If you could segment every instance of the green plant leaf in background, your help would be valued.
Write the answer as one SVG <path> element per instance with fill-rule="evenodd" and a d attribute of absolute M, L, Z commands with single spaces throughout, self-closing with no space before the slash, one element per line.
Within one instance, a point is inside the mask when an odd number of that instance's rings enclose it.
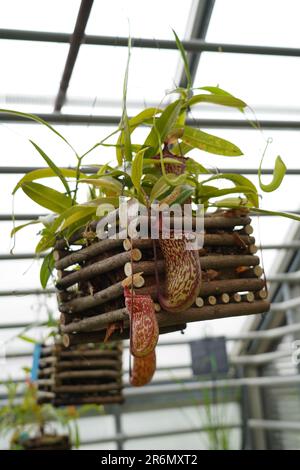
<path fill-rule="evenodd" d="M 85 183 L 90 184 L 96 187 L 98 187 L 106 191 L 112 192 L 116 194 L 116 195 L 120 195 L 122 192 L 123 187 L 121 182 L 109 176 L 102 176 L 98 178 L 93 177 L 81 179 L 79 182 L 81 183 Z"/>
<path fill-rule="evenodd" d="M 236 174 L 225 174 L 221 173 L 223 174 L 218 174 L 213 176 L 201 183 L 203 184 L 210 181 L 219 180 L 228 180 L 232 182 L 237 186 L 243 186 L 248 189 L 248 195 L 249 201 L 256 207 L 260 206 L 259 205 L 259 200 L 256 187 L 249 179 L 242 175 Z"/>
<path fill-rule="evenodd" d="M 181 55 L 182 60 L 184 65 L 184 68 L 187 80 L 187 89 L 190 89 L 192 84 L 192 80 L 186 52 L 181 41 L 180 40 L 178 36 L 174 30 L 172 30 L 175 37 L 176 44 L 179 51 Z"/>
<path fill-rule="evenodd" d="M 61 181 L 66 190 L 67 193 L 70 197 L 70 188 L 61 169 L 57 167 L 53 161 L 50 158 L 36 143 L 31 140 L 30 141 L 31 143 L 42 157 L 50 168 L 51 168 L 56 175 Z"/>
<path fill-rule="evenodd" d="M 279 188 L 286 173 L 286 167 L 280 156 L 277 156 L 275 163 L 275 167 L 274 168 L 272 181 L 268 184 L 266 184 L 262 183 L 261 176 L 261 168 L 263 160 L 263 157 L 261 160 L 260 165 L 258 171 L 259 184 L 261 189 L 265 192 L 270 192 L 274 191 Z"/>
<path fill-rule="evenodd" d="M 47 285 L 49 279 L 51 275 L 54 268 L 54 263 L 53 252 L 49 252 L 45 257 L 42 264 L 40 271 L 40 281 L 43 288 L 45 289 Z"/>
<path fill-rule="evenodd" d="M 148 148 L 146 147 L 141 150 L 136 154 L 132 163 L 131 174 L 131 176 L 132 182 L 138 192 L 141 190 L 141 185 L 143 173 L 143 161 L 144 155 L 146 151 Z"/>
<path fill-rule="evenodd" d="M 26 335 L 21 334 L 17 336 L 19 337 L 18 338 L 24 341 L 28 342 L 32 344 L 37 344 L 40 342 L 38 341 L 33 338 Z"/>
<path fill-rule="evenodd" d="M 147 121 L 151 119 L 153 120 L 154 116 L 162 112 L 160 109 L 151 107 L 153 108 L 148 108 L 144 110 L 135 116 L 129 119 L 128 123 L 129 129 L 130 134 L 139 126 L 143 124 Z M 116 153 L 118 163 L 121 167 L 123 161 L 122 152 L 122 148 L 125 144 L 124 143 L 124 134 L 125 133 L 121 132 L 117 140 Z M 132 150 L 134 150 L 134 145 L 132 145 Z"/>
<path fill-rule="evenodd" d="M 222 95 L 216 95 L 210 94 L 212 95 L 204 94 L 199 94 L 194 96 L 188 101 L 188 105 L 191 106 L 204 102 L 204 103 L 208 103 L 226 106 L 230 107 L 234 107 L 239 109 L 243 109 L 247 105 L 243 101 L 236 98 L 232 96 Z"/>
<path fill-rule="evenodd" d="M 40 117 L 33 114 L 15 111 L 15 110 L 4 109 L 0 109 L 0 113 L 8 114 L 11 115 L 34 121 L 45 126 L 55 134 L 61 139 L 70 147 L 77 157 L 78 157 L 77 153 L 74 148 L 62 134 L 60 133 L 52 126 L 46 121 L 41 118 Z"/>
<path fill-rule="evenodd" d="M 37 219 L 38 220 L 33 220 L 29 222 L 18 226 L 13 228 L 11 231 L 10 236 L 12 237 L 20 230 L 28 226 L 41 223 L 41 221 Z"/>
<path fill-rule="evenodd" d="M 221 138 L 204 132 L 198 129 L 187 126 L 185 126 L 184 133 L 182 137 L 183 142 L 198 148 L 204 151 L 215 154 L 219 155 L 228 156 L 239 156 L 243 155 L 240 149 L 234 144 L 226 140 Z"/>
<path fill-rule="evenodd" d="M 15 194 L 18 189 L 25 183 L 34 181 L 38 179 L 48 178 L 53 177 L 57 177 L 57 175 L 53 169 L 49 168 L 43 168 L 35 170 L 34 170 L 24 175 L 15 187 L 12 194 Z M 65 178 L 67 177 L 72 178 L 76 178 L 77 174 L 77 171 L 73 169 L 63 168 L 59 168 L 59 169 Z M 86 177 L 85 173 L 80 173 L 80 178 L 82 178 Z"/>
<path fill-rule="evenodd" d="M 41 206 L 55 213 L 60 213 L 72 206 L 72 199 L 69 197 L 53 189 L 38 183 L 30 182 L 32 183 L 27 183 L 21 185 L 22 189 L 28 197 Z"/>

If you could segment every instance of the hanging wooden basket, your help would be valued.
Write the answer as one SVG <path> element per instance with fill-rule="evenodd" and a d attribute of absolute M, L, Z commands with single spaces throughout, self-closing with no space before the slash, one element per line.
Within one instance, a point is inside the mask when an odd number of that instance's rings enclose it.
<path fill-rule="evenodd" d="M 66 351 L 61 344 L 56 344 L 52 346 L 42 346 L 39 362 L 39 367 L 37 384 L 38 388 L 38 399 L 39 403 L 51 403 L 55 406 L 82 405 L 87 404 L 110 404 L 123 402 L 122 387 L 122 346 L 121 342 L 110 342 L 108 346 L 103 344 L 72 347 Z"/>
<path fill-rule="evenodd" d="M 152 240 L 148 239 L 125 240 L 121 239 L 97 240 L 94 223 L 88 231 L 75 233 L 67 246 L 66 240 L 57 240 L 55 255 L 55 266 L 58 272 L 57 293 L 60 313 L 60 326 L 63 337 L 63 344 L 67 347 L 77 344 L 103 341 L 108 327 L 119 321 L 123 328 L 115 331 L 111 336 L 112 340 L 129 338 L 129 319 L 124 300 L 124 287 L 132 282 L 137 293 L 150 294 L 154 302 L 160 334 L 181 330 L 185 329 L 186 323 L 267 312 L 270 307 L 267 297 L 266 286 L 256 247 L 249 214 L 236 215 L 229 211 L 204 216 L 204 247 L 199 251 L 202 274 L 202 281 L 198 295 L 193 306 L 178 313 L 170 313 L 162 310 L 157 298 L 157 284 L 155 280 L 155 265 Z M 163 283 L 165 262 L 158 248 L 156 265 Z M 82 238 L 89 241 L 80 245 Z"/>
<path fill-rule="evenodd" d="M 69 437 L 65 435 L 56 435 L 46 434 L 42 436 L 19 441 L 17 440 L 11 443 L 13 449 L 16 445 L 19 449 L 21 446 L 23 450 L 71 450 L 71 443 Z"/>

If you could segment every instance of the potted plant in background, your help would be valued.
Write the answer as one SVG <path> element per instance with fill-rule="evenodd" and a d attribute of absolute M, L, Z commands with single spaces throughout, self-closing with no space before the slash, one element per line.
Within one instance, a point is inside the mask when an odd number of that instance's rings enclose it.
<path fill-rule="evenodd" d="M 0 435 L 4 437 L 12 433 L 10 441 L 10 446 L 11 450 L 70 450 L 72 446 L 79 447 L 80 441 L 77 419 L 89 411 L 90 407 L 86 406 L 78 409 L 72 406 L 64 408 L 56 408 L 49 404 L 38 404 L 37 395 L 37 387 L 27 379 L 24 391 L 20 401 L 17 396 L 18 386 L 12 381 L 6 383 L 8 398 L 7 404 L 0 409 Z M 64 434 L 57 434 L 57 428 L 63 429 Z"/>
<path fill-rule="evenodd" d="M 119 127 L 82 155 L 78 155 L 69 142 L 54 128 L 36 116 L 5 110 L 1 111 L 25 116 L 46 126 L 75 151 L 76 164 L 74 169 L 59 168 L 36 142 L 31 142 L 48 167 L 25 174 L 14 189 L 14 193 L 21 188 L 28 197 L 52 212 L 51 217 L 30 222 L 43 224 L 35 254 L 47 252 L 41 268 L 41 282 L 44 288 L 54 267 L 57 271 L 56 287 L 61 320 L 64 346 L 130 337 L 131 352 L 135 358 L 131 379 L 132 385 L 142 385 L 150 380 L 155 370 L 155 347 L 159 334 L 184 329 L 187 322 L 264 312 L 269 310 L 265 282 L 263 278 L 250 223 L 249 211 L 260 213 L 268 212 L 259 207 L 259 190 L 247 177 L 237 174 L 215 173 L 187 154 L 196 148 L 215 155 L 230 157 L 242 156 L 242 151 L 233 143 L 189 126 L 186 121 L 190 108 L 200 103 L 210 103 L 245 110 L 246 103 L 218 87 L 192 88 L 185 52 L 175 33 L 175 38 L 184 63 L 187 77 L 187 89 L 177 88 L 169 94 L 177 98 L 166 106 L 146 109 L 129 119 L 126 108 L 128 64 L 124 82 L 123 114 Z M 159 240 L 108 238 L 102 241 L 97 237 L 96 228 L 99 217 L 108 229 L 114 219 L 118 223 L 120 196 L 136 200 L 149 209 L 152 203 L 173 205 L 202 204 L 205 210 L 204 229 L 204 248 L 199 250 L 185 250 L 185 239 L 177 240 L 173 233 L 168 241 L 159 234 Z M 98 164 L 95 174 L 82 169 L 86 156 L 99 147 L 103 149 L 108 145 L 116 148 L 116 164 Z M 285 174 L 285 166 L 279 156 L 276 161 L 272 182 L 268 185 L 262 184 L 260 166 L 258 172 L 261 190 L 269 192 L 278 188 Z M 60 192 L 37 181 L 44 178 L 57 178 L 63 187 Z M 136 143 L 133 132 L 141 126 L 148 128 L 148 134 L 144 142 Z M 86 200 L 80 201 L 78 190 L 81 185 L 87 185 L 89 192 Z M 273 212 L 273 214 L 300 220 L 297 215 Z M 13 228 L 13 235 L 25 225 Z"/>

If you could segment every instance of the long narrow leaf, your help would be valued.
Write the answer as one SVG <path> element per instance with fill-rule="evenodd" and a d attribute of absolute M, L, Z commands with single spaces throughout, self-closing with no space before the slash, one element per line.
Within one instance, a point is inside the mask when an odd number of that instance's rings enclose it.
<path fill-rule="evenodd" d="M 37 145 L 34 141 L 30 140 L 31 143 L 42 157 L 50 168 L 51 168 L 56 175 L 61 181 L 65 188 L 68 195 L 70 196 L 70 188 L 60 168 L 58 168 L 48 155 Z"/>
<path fill-rule="evenodd" d="M 221 138 L 204 132 L 198 129 L 185 126 L 184 133 L 182 137 L 183 142 L 198 148 L 204 151 L 215 154 L 219 155 L 228 156 L 241 156 L 242 154 L 241 150 L 234 144 L 226 140 Z"/>
<path fill-rule="evenodd" d="M 180 40 L 178 36 L 174 30 L 172 30 L 175 37 L 176 44 L 179 51 L 181 55 L 183 61 L 184 67 L 185 72 L 187 80 L 187 87 L 188 89 L 191 88 L 192 82 L 188 61 L 186 52 L 181 41 Z"/>
<path fill-rule="evenodd" d="M 24 176 L 18 183 L 15 187 L 12 194 L 16 194 L 14 193 L 25 183 L 34 181 L 38 179 L 48 178 L 53 177 L 57 177 L 57 175 L 52 168 L 42 168 L 40 169 L 34 170 L 24 175 Z M 59 168 L 62 173 L 64 177 L 75 178 L 76 178 L 77 174 L 76 170 L 64 168 Z M 80 173 L 80 178 L 82 178 L 86 177 L 85 173 Z"/>
<path fill-rule="evenodd" d="M 39 205 L 55 213 L 60 213 L 72 206 L 72 199 L 69 197 L 53 189 L 38 183 L 32 183 L 26 183 L 21 186 L 26 195 Z"/>

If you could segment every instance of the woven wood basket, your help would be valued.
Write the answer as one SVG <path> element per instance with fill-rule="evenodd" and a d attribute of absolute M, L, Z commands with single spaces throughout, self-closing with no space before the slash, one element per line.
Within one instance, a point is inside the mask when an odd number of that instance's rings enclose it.
<path fill-rule="evenodd" d="M 43 346 L 41 350 L 37 383 L 38 389 L 38 399 L 39 403 L 51 403 L 55 406 L 82 405 L 87 404 L 106 404 L 121 403 L 124 401 L 122 393 L 122 346 L 121 342 L 111 342 L 107 345 L 96 345 L 76 346 L 66 350 L 62 345 L 56 344 L 52 346 Z"/>
<path fill-rule="evenodd" d="M 152 240 L 148 239 L 125 240 L 115 239 L 98 240 L 95 233 L 95 224 L 91 224 L 88 231 L 76 233 L 67 245 L 65 240 L 58 240 L 56 244 L 55 257 L 58 276 L 56 287 L 60 313 L 60 326 L 63 337 L 63 344 L 67 347 L 77 344 L 103 341 L 109 325 L 120 322 L 122 329 L 114 331 L 111 340 L 125 339 L 129 338 L 129 319 L 124 300 L 123 286 L 132 281 L 137 293 L 150 294 L 155 303 L 160 334 L 183 330 L 187 323 L 199 321 L 268 312 L 270 305 L 268 301 L 265 282 L 256 247 L 249 215 L 235 215 L 229 211 L 204 216 L 204 247 L 199 251 L 202 274 L 202 280 L 200 290 L 194 305 L 188 309 L 179 313 L 169 313 L 162 310 L 157 300 L 157 286 L 154 275 L 155 265 Z M 156 265 L 160 275 L 160 283 L 164 281 L 164 260 L 158 246 L 157 252 L 158 260 Z"/>

